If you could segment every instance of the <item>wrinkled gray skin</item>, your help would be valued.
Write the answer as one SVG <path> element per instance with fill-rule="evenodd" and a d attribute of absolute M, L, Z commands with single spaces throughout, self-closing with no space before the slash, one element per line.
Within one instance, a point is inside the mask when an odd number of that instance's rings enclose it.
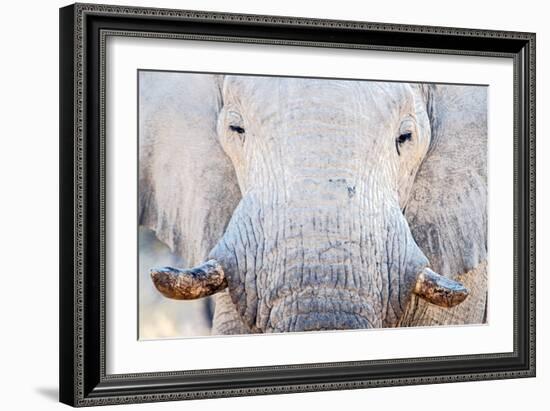
<path fill-rule="evenodd" d="M 229 289 L 217 295 L 213 334 L 220 334 L 370 328 L 415 325 L 483 323 L 486 303 L 486 132 L 486 87 L 440 86 L 399 83 L 235 76 L 224 77 L 196 74 L 140 72 L 140 222 L 156 231 L 157 236 L 192 265 L 213 257 L 224 267 Z M 410 294 L 417 275 L 426 265 L 445 276 L 462 281 L 471 291 L 467 300 L 454 308 L 438 308 Z M 399 136 L 410 133 L 411 139 L 398 143 Z"/>

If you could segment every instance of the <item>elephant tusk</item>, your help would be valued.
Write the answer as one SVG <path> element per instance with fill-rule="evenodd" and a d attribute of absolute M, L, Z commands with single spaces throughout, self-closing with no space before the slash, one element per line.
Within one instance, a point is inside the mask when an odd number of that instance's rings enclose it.
<path fill-rule="evenodd" d="M 150 270 L 150 274 L 153 282 L 157 290 L 164 296 L 168 298 L 180 300 L 192 300 L 209 296 L 221 291 L 227 287 L 227 282 L 222 266 L 215 260 L 210 260 L 190 269 L 181 269 L 170 267 L 164 267 Z"/>
<path fill-rule="evenodd" d="M 453 307 L 463 302 L 469 296 L 469 290 L 462 284 L 456 281 L 452 280 L 434 272 L 428 268 L 424 268 L 417 278 L 417 280 L 413 292 L 425 300 L 438 306 L 448 308 Z"/>

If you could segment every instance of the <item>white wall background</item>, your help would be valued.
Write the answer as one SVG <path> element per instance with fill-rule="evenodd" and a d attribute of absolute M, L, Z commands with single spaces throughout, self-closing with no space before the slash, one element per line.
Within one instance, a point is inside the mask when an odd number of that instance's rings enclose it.
<path fill-rule="evenodd" d="M 0 30 L 0 96 L 0 136 L 2 143 L 0 151 L 0 186 L 2 194 L 0 204 L 0 238 L 2 291 L 0 295 L 0 408 L 8 410 L 23 409 L 49 410 L 65 407 L 57 402 L 58 358 L 58 37 L 58 7 L 68 4 L 63 1 L 28 1 L 3 3 Z M 271 409 L 276 410 L 303 407 L 313 410 L 328 410 L 348 408 L 392 409 L 403 407 L 411 410 L 443 407 L 448 410 L 481 409 L 485 407 L 503 410 L 524 408 L 542 409 L 550 386 L 549 325 L 545 315 L 550 311 L 550 299 L 543 297 L 550 286 L 546 273 L 550 266 L 542 257 L 550 246 L 550 237 L 545 233 L 550 227 L 550 219 L 545 211 L 550 205 L 550 189 L 544 178 L 550 174 L 550 162 L 544 160 L 543 155 L 550 150 L 550 127 L 544 116 L 550 109 L 549 81 L 545 74 L 550 72 L 550 31 L 543 2 L 534 0 L 481 2 L 477 0 L 463 0 L 456 2 L 393 0 L 365 2 L 342 0 L 331 2 L 298 2 L 294 0 L 274 0 L 262 3 L 250 0 L 141 0 L 113 1 L 118 4 L 343 19 L 527 31 L 537 32 L 538 156 L 538 300 L 538 378 L 532 379 L 497 381 L 270 396 L 124 406 L 119 409 L 158 409 L 189 408 L 198 410 Z"/>

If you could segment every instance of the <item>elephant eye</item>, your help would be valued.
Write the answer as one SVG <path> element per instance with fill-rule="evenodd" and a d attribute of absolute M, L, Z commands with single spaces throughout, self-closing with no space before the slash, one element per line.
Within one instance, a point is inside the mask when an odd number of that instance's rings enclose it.
<path fill-rule="evenodd" d="M 235 132 L 239 134 L 243 134 L 245 131 L 245 129 L 239 126 L 234 125 L 230 125 L 229 128 L 234 132 Z"/>
<path fill-rule="evenodd" d="M 401 134 L 398 138 L 398 143 L 401 144 L 405 142 L 410 140 L 412 137 L 412 133 L 410 132 L 409 132 Z"/>
<path fill-rule="evenodd" d="M 396 149 L 399 156 L 400 154 L 400 146 L 406 142 L 411 140 L 412 136 L 412 134 L 411 132 L 407 132 L 399 135 L 399 136 L 396 140 Z"/>

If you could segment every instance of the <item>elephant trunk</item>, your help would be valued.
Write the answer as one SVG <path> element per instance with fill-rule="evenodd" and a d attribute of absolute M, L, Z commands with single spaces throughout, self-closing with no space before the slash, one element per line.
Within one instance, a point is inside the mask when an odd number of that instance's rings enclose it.
<path fill-rule="evenodd" d="M 210 254 L 210 260 L 194 268 L 184 270 L 169 268 L 151 270 L 151 274 L 156 287 L 166 297 L 178 299 L 194 299 L 214 294 L 227 288 L 240 316 L 252 331 L 269 332 L 367 328 L 376 328 L 395 323 L 412 291 L 431 303 L 444 307 L 450 307 L 464 300 L 469 293 L 462 285 L 437 274 L 427 268 L 428 262 L 416 245 L 400 212 L 388 210 L 384 220 L 380 215 L 368 218 L 369 212 L 351 208 L 303 207 L 301 203 L 296 207 L 260 206 L 258 199 L 248 195 L 239 205 L 223 237 Z"/>
<path fill-rule="evenodd" d="M 227 288 L 227 281 L 223 269 L 216 260 L 210 260 L 190 269 L 181 269 L 170 267 L 165 267 L 151 270 L 151 276 L 154 284 L 158 291 L 168 298 L 180 300 L 189 300 L 201 298 L 215 294 Z M 345 328 L 369 328 L 373 326 L 364 317 L 359 315 L 361 310 L 368 309 L 368 306 L 357 305 L 353 301 L 353 294 L 344 289 L 340 290 L 316 289 L 309 288 L 301 291 L 295 298 L 299 298 L 302 306 L 311 305 L 316 312 L 326 310 L 319 307 L 319 301 L 323 301 L 323 305 L 340 306 L 339 311 L 349 312 L 337 320 L 341 323 L 351 325 Z M 466 299 L 469 293 L 468 289 L 458 282 L 451 280 L 436 273 L 426 267 L 419 273 L 413 289 L 414 293 L 429 302 L 438 306 L 448 308 L 458 305 Z M 315 319 L 308 325 L 299 323 L 293 318 L 293 326 L 305 330 L 309 328 L 320 329 L 320 319 Z M 291 298 L 283 298 L 282 306 L 292 304 Z M 274 327 L 288 329 L 291 325 L 282 325 Z M 338 325 L 334 324 L 328 329 L 339 329 Z M 308 298 L 312 299 L 312 303 L 308 304 Z M 348 307 L 346 310 L 342 310 L 342 306 Z M 279 323 L 285 322 L 284 317 Z M 330 301 L 331 297 L 335 302 Z"/>

